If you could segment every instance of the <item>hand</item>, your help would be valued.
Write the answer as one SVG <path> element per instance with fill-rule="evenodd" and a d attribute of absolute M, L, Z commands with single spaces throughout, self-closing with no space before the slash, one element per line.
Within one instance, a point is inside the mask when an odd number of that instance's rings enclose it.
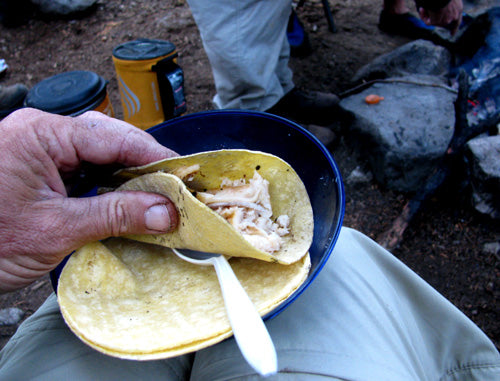
<path fill-rule="evenodd" d="M 453 36 L 457 31 L 460 25 L 462 20 L 463 6 L 462 0 L 451 0 L 447 5 L 439 10 L 435 11 L 429 10 L 422 8 L 419 9 L 419 14 L 421 19 L 428 25 L 432 25 L 444 27 L 450 30 L 450 31 Z"/>
<path fill-rule="evenodd" d="M 94 197 L 82 198 L 68 198 L 62 178 L 77 171 L 82 161 L 98 164 L 120 163 L 126 166 L 140 165 L 177 155 L 157 142 L 149 134 L 124 122 L 110 118 L 98 112 L 89 112 L 74 118 L 50 114 L 32 109 L 23 109 L 13 113 L 0 122 L 0 291 L 11 291 L 29 284 L 54 269 L 66 255 L 87 242 L 125 234 L 149 234 L 167 232 L 177 225 L 177 215 L 174 205 L 163 196 L 144 192 L 113 192 Z"/>

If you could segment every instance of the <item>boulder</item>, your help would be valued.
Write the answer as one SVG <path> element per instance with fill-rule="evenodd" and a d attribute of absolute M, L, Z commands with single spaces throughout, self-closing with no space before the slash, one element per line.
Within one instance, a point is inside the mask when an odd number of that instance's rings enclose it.
<path fill-rule="evenodd" d="M 405 192 L 413 192 L 417 190 L 446 152 L 454 131 L 455 119 L 454 102 L 456 98 L 456 92 L 447 87 L 445 81 L 439 77 L 414 75 L 392 79 L 382 83 L 376 83 L 361 92 L 342 99 L 339 105 L 343 112 L 351 115 L 346 135 L 368 161 L 376 180 L 390 189 Z M 365 97 L 371 94 L 376 94 L 385 98 L 376 104 L 366 104 Z"/>
<path fill-rule="evenodd" d="M 353 84 L 358 84 L 364 81 L 394 77 L 405 76 L 409 74 L 417 74 L 443 76 L 447 76 L 452 60 L 451 53 L 444 47 L 435 45 L 431 42 L 424 40 L 416 40 L 378 57 L 368 64 L 359 69 L 352 79 Z"/>

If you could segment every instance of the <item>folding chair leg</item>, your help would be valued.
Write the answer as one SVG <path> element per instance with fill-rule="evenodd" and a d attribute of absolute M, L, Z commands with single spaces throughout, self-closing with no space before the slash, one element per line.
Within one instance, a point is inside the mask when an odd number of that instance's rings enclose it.
<path fill-rule="evenodd" d="M 323 7 L 325 16 L 327 20 L 328 25 L 330 32 L 334 33 L 337 31 L 333 18 L 331 11 L 330 5 L 328 0 L 321 0 L 322 2 Z M 298 5 L 297 3 L 297 8 L 299 8 L 304 5 L 305 0 L 299 0 Z"/>
<path fill-rule="evenodd" d="M 323 7 L 326 19 L 327 19 L 328 24 L 330 32 L 334 33 L 337 31 L 336 27 L 334 23 L 333 17 L 331 11 L 330 5 L 328 0 L 322 0 Z"/>

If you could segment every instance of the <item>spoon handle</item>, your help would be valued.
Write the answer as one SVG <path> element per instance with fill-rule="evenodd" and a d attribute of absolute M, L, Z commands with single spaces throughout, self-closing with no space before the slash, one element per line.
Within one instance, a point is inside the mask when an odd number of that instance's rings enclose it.
<path fill-rule="evenodd" d="M 234 273 L 226 258 L 222 255 L 213 258 L 213 262 L 220 284 L 229 320 L 237 343 L 243 356 L 252 367 L 263 376 L 273 374 L 277 372 L 277 357 L 274 345 L 264 323 L 257 310 L 240 283 Z"/>

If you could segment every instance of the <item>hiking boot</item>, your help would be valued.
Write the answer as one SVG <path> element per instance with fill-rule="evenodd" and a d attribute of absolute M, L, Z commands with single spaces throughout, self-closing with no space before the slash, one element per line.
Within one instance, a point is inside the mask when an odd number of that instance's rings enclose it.
<path fill-rule="evenodd" d="M 424 23 L 420 18 L 415 16 L 409 12 L 401 14 L 397 14 L 391 13 L 383 9 L 380 14 L 378 28 L 385 33 L 407 37 L 413 39 L 430 39 L 435 28 L 434 26 L 430 26 Z"/>
<path fill-rule="evenodd" d="M 319 92 L 304 92 L 295 88 L 288 93 L 275 105 L 266 111 L 266 112 L 287 118 L 303 124 L 313 124 L 322 126 L 326 126 L 331 124 L 337 120 L 339 98 L 334 94 Z"/>
<path fill-rule="evenodd" d="M 28 91 L 27 87 L 22 84 L 15 84 L 10 86 L 4 86 L 0 85 L 0 118 L 1 118 L 7 115 L 11 112 L 17 109 L 22 107 L 25 98 Z"/>

